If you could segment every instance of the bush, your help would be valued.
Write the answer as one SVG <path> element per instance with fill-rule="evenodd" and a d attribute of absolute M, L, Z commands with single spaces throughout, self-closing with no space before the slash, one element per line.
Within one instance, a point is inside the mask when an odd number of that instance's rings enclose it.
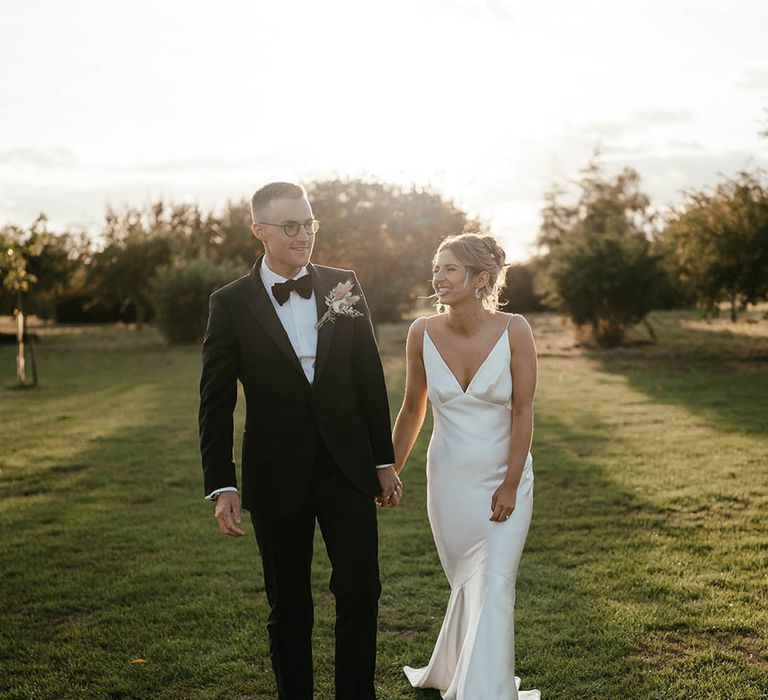
<path fill-rule="evenodd" d="M 739 311 L 745 310 L 749 304 L 756 304 L 768 297 L 768 175 L 762 171 L 753 172 L 743 171 L 735 178 L 720 184 L 712 191 L 691 191 L 687 193 L 685 202 L 672 213 L 665 229 L 660 236 L 660 244 L 668 253 L 667 266 L 679 275 L 680 284 L 701 306 L 707 315 L 717 315 L 720 302 L 729 301 L 731 320 L 736 322 Z"/>
<path fill-rule="evenodd" d="M 551 279 L 562 301 L 562 307 L 578 327 L 581 339 L 585 341 L 591 340 L 602 346 L 615 346 L 622 342 L 626 328 L 644 319 L 648 312 L 655 307 L 662 274 L 658 264 L 658 258 L 649 253 L 647 240 L 639 236 L 599 235 L 588 231 L 572 235 L 552 256 L 550 272 Z"/>
<path fill-rule="evenodd" d="M 192 343 L 201 341 L 204 335 L 208 312 L 208 299 L 212 292 L 244 274 L 246 270 L 230 262 L 216 263 L 206 258 L 160 267 L 150 283 L 152 303 L 155 311 L 157 327 L 171 344 Z"/>
<path fill-rule="evenodd" d="M 501 309 L 506 312 L 515 313 L 523 313 L 541 311 L 543 307 L 540 297 L 535 290 L 533 272 L 529 263 L 517 263 L 509 266 L 506 271 L 505 287 L 501 295 L 502 304 Z"/>
<path fill-rule="evenodd" d="M 581 193 L 576 203 L 564 204 L 560 198 L 563 191 L 556 186 L 547 194 L 538 243 L 548 251 L 538 262 L 547 286 L 547 301 L 566 313 L 575 323 L 578 338 L 604 346 L 614 346 L 622 343 L 627 326 L 644 321 L 648 312 L 657 306 L 665 275 L 660 265 L 660 256 L 651 250 L 651 240 L 654 229 L 654 215 L 650 208 L 650 199 L 640 191 L 640 178 L 636 171 L 626 168 L 613 178 L 606 178 L 594 159 L 584 171 L 578 183 Z"/>

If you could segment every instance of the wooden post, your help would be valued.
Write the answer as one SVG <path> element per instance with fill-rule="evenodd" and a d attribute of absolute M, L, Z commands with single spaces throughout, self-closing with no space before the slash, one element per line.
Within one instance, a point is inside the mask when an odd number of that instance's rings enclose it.
<path fill-rule="evenodd" d="M 37 386 L 37 373 L 34 340 L 27 335 L 27 317 L 23 310 L 23 295 L 19 290 L 17 300 L 17 306 L 14 310 L 17 324 L 17 385 L 20 387 L 33 387 Z M 24 341 L 29 340 L 30 365 L 31 375 L 31 380 L 27 381 L 26 346 Z"/>
<path fill-rule="evenodd" d="M 26 371 L 25 362 L 24 339 L 24 314 L 20 307 L 14 310 L 17 322 L 17 382 L 21 386 L 26 385 Z"/>

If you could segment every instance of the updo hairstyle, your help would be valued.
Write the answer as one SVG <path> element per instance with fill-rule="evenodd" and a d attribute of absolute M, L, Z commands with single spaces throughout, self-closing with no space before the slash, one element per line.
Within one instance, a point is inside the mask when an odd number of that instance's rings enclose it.
<path fill-rule="evenodd" d="M 480 288 L 480 297 L 482 305 L 486 310 L 495 311 L 499 309 L 499 296 L 505 284 L 505 252 L 491 235 L 468 232 L 457 235 L 452 235 L 445 238 L 440 244 L 433 259 L 433 266 L 436 262 L 438 255 L 445 250 L 450 250 L 457 259 L 459 263 L 469 268 L 470 274 L 476 275 L 483 271 L 487 272 L 489 276 L 488 281 L 484 287 Z"/>

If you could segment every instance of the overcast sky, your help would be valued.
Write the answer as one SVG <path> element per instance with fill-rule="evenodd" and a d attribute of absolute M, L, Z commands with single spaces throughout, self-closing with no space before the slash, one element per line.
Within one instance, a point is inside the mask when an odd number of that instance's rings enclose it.
<path fill-rule="evenodd" d="M 259 184 L 276 179 L 308 180 L 333 176 L 367 176 L 403 184 L 430 184 L 465 208 L 489 220 L 513 259 L 526 258 L 537 228 L 542 195 L 555 178 L 564 181 L 577 175 L 598 144 L 609 167 L 637 167 L 656 206 L 677 202 L 681 189 L 711 184 L 742 167 L 768 167 L 768 141 L 757 134 L 768 125 L 768 2 L 757 0 L 539 0 L 535 2 L 504 0 L 329 0 L 305 2 L 251 0 L 183 1 L 0 0 L 0 223 L 28 224 L 39 211 L 47 212 L 54 227 L 98 227 L 107 205 L 141 205 L 159 197 L 213 206 L 249 195 Z"/>

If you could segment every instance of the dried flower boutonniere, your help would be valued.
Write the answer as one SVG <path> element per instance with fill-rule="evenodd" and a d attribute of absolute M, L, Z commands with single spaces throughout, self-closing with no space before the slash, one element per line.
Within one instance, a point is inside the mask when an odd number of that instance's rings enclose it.
<path fill-rule="evenodd" d="M 315 325 L 316 330 L 320 328 L 327 322 L 334 322 L 337 316 L 344 316 L 352 318 L 362 316 L 361 312 L 354 308 L 354 304 L 360 300 L 360 296 L 351 294 L 351 291 L 354 285 L 351 280 L 337 284 L 325 298 L 327 310 Z"/>

